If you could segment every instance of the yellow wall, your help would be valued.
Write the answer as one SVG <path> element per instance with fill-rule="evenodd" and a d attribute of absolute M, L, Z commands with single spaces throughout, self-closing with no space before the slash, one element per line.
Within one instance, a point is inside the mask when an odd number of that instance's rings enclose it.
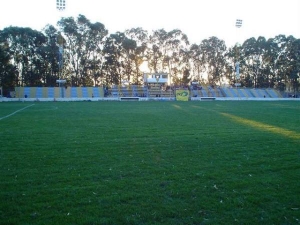
<path fill-rule="evenodd" d="M 92 87 L 87 87 L 88 96 L 90 96 L 88 97 L 92 96 L 93 90 L 92 92 Z"/>
<path fill-rule="evenodd" d="M 55 87 L 54 90 L 54 94 L 55 98 L 57 98 L 61 97 L 60 94 L 60 88 L 59 87 Z"/>
<path fill-rule="evenodd" d="M 33 98 L 37 97 L 36 96 L 37 89 L 35 86 L 34 88 L 30 88 L 30 93 L 28 97 Z"/>
<path fill-rule="evenodd" d="M 70 98 L 71 96 L 71 88 L 65 88 L 65 96 L 66 98 Z"/>
<path fill-rule="evenodd" d="M 82 96 L 82 88 L 78 87 L 76 88 L 77 96 L 78 98 L 82 98 L 83 94 Z"/>
<path fill-rule="evenodd" d="M 42 94 L 43 98 L 47 98 L 48 94 L 48 88 L 42 88 Z"/>

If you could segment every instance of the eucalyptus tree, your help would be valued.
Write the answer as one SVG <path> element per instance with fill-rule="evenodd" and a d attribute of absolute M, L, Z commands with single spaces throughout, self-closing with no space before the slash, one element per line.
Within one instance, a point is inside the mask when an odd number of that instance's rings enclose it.
<path fill-rule="evenodd" d="M 153 32 L 149 37 L 148 47 L 147 49 L 146 56 L 148 64 L 148 67 L 150 71 L 156 73 L 160 71 L 163 71 L 163 65 L 162 67 L 163 61 L 163 54 L 162 47 L 161 47 L 165 41 L 167 34 L 167 33 L 164 29 L 160 29 L 160 30 L 153 31 Z"/>
<path fill-rule="evenodd" d="M 169 68 L 172 72 L 173 70 L 173 78 L 174 78 L 173 82 L 177 85 L 179 84 L 184 86 L 189 85 L 190 82 L 193 78 L 191 73 L 192 71 L 192 67 L 190 59 L 190 53 L 189 49 L 185 48 L 181 48 L 179 51 L 179 53 L 175 52 L 172 54 L 177 56 L 176 57 L 172 57 L 170 61 L 175 60 L 175 63 L 173 63 L 173 67 L 174 66 L 176 62 L 177 67 Z M 178 74 L 174 72 L 175 68 L 179 72 L 180 76 L 174 76 L 174 74 Z M 170 64 L 170 63 L 171 62 L 167 63 Z"/>
<path fill-rule="evenodd" d="M 125 34 L 121 32 L 117 32 L 114 34 L 110 34 L 105 41 L 103 51 L 105 59 L 104 66 L 103 64 L 103 68 L 105 75 L 105 82 L 107 85 L 111 84 L 120 85 L 122 81 L 127 79 L 125 72 L 125 67 L 124 69 L 125 64 L 123 52 L 124 52 L 123 45 L 126 38 Z"/>
<path fill-rule="evenodd" d="M 208 39 L 206 39 L 201 42 L 200 47 L 201 52 L 203 52 L 204 56 L 204 61 L 206 69 L 208 82 L 213 85 L 221 82 L 226 73 L 227 63 L 225 58 L 226 50 L 226 46 L 224 41 L 219 39 L 216 37 L 211 37 Z"/>
<path fill-rule="evenodd" d="M 269 80 L 269 86 L 272 87 L 276 87 L 280 89 L 280 90 L 284 90 L 284 87 L 287 82 L 287 74 L 289 74 L 288 66 L 290 62 L 288 56 L 289 49 L 289 45 L 295 40 L 293 37 L 287 37 L 284 35 L 279 35 L 272 38 L 270 38 L 267 42 L 267 48 L 265 54 L 265 58 L 268 63 L 266 72 L 268 76 Z"/>
<path fill-rule="evenodd" d="M 257 64 L 258 74 L 257 81 L 258 87 L 265 88 L 269 87 L 270 86 L 269 79 L 269 74 L 270 72 L 268 68 L 268 63 L 269 65 L 270 60 L 267 53 L 268 45 L 268 44 L 265 37 L 259 36 L 256 42 L 258 53 L 259 54 L 255 57 L 258 57 L 258 66 Z"/>
<path fill-rule="evenodd" d="M 270 42 L 272 47 L 274 50 L 268 55 L 272 55 L 272 64 L 269 65 L 272 66 L 271 71 L 274 81 L 274 87 L 277 88 L 282 91 L 284 90 L 287 82 L 287 75 L 286 77 L 287 71 L 288 59 L 287 55 L 288 51 L 288 47 L 289 39 L 284 35 L 278 35 L 273 38 L 269 39 L 268 42 Z"/>
<path fill-rule="evenodd" d="M 175 67 L 172 69 L 173 73 L 173 75 L 172 79 L 173 84 L 180 86 L 185 86 L 189 85 L 189 84 L 192 79 L 191 73 L 191 69 L 188 63 L 184 65 L 186 66 L 185 67 L 181 67 L 180 69 Z M 174 76 L 175 73 L 175 75 L 180 74 L 180 76 Z"/>
<path fill-rule="evenodd" d="M 189 49 L 189 56 L 191 64 L 191 70 L 192 80 L 195 81 L 202 83 L 204 82 L 204 77 L 203 77 L 206 70 L 205 63 L 205 57 L 202 51 L 201 50 L 200 45 L 194 44 L 192 44 Z"/>
<path fill-rule="evenodd" d="M 59 33 L 57 29 L 52 25 L 47 25 L 43 30 L 44 33 L 47 39 L 47 43 L 43 46 L 41 46 L 39 50 L 40 60 L 40 65 L 43 69 L 42 68 L 43 72 L 41 73 L 42 79 L 42 83 L 46 86 L 53 86 L 56 84 L 56 80 L 59 79 L 59 57 L 58 53 L 59 53 L 58 41 Z"/>
<path fill-rule="evenodd" d="M 11 63 L 11 56 L 9 52 L 9 47 L 7 43 L 8 42 L 2 42 L 1 39 L 1 30 L 0 33 L 0 87 L 2 87 L 4 91 L 5 92 L 6 92 L 11 88 L 15 86 L 16 86 L 18 80 L 17 79 L 17 72 L 15 66 L 14 67 Z M 3 93 L 0 94 L 3 95 Z"/>
<path fill-rule="evenodd" d="M 91 23 L 84 15 L 79 15 L 76 20 L 72 17 L 62 18 L 58 23 L 59 28 L 66 42 L 65 45 L 65 53 L 68 60 L 69 61 L 72 74 L 72 85 L 78 86 L 81 85 L 92 85 L 93 83 L 97 83 L 98 76 L 100 76 L 101 72 L 100 67 L 95 66 L 103 63 L 102 50 L 104 38 L 107 34 L 107 31 L 102 23 Z"/>
<path fill-rule="evenodd" d="M 122 42 L 122 59 L 124 71 L 124 75 L 125 75 L 124 81 L 130 82 L 134 76 L 134 71 L 136 71 L 135 67 L 134 69 L 135 64 L 134 64 L 136 56 L 135 51 L 137 47 L 137 45 L 136 41 L 133 40 L 126 37 L 125 37 L 123 41 Z"/>
<path fill-rule="evenodd" d="M 239 64 L 239 70 L 240 78 L 238 82 L 241 83 L 242 86 L 247 86 L 246 81 L 246 77 L 244 71 L 243 63 L 240 59 L 241 53 L 241 46 L 237 44 L 227 49 L 224 56 L 226 61 L 225 72 L 220 81 L 220 85 L 224 84 L 225 83 L 229 83 L 233 85 L 234 85 L 235 82 L 237 82 L 236 65 L 237 61 Z"/>
<path fill-rule="evenodd" d="M 176 29 L 168 32 L 163 29 L 158 30 L 154 31 L 152 35 L 150 35 L 149 42 L 150 47 L 148 49 L 150 50 L 147 55 L 148 64 L 150 69 L 151 69 L 155 72 L 161 71 L 165 72 L 169 72 L 170 76 L 175 79 L 177 76 L 182 75 L 184 70 L 189 67 L 187 60 L 184 60 L 186 55 L 181 53 L 187 52 L 189 44 L 188 37 L 180 30 Z"/>
<path fill-rule="evenodd" d="M 87 60 L 89 66 L 86 68 L 89 68 L 93 75 L 92 75 L 94 83 L 97 86 L 104 83 L 103 82 L 104 75 L 103 72 L 103 67 L 105 58 L 104 57 L 103 51 L 105 39 L 107 37 L 108 31 L 102 23 L 98 22 L 94 23 L 90 23 L 90 28 L 88 32 L 88 36 L 87 43 L 88 49 L 90 49 L 90 54 Z"/>
<path fill-rule="evenodd" d="M 242 82 L 244 86 L 251 87 L 256 85 L 257 83 L 258 65 L 258 50 L 256 44 L 256 39 L 254 37 L 247 39 L 242 45 L 242 46 L 240 54 L 240 65 L 241 71 L 243 75 L 242 78 L 243 78 Z"/>
<path fill-rule="evenodd" d="M 190 68 L 188 51 L 189 43 L 187 35 L 182 32 L 181 30 L 176 29 L 169 32 L 168 31 L 167 39 L 164 50 L 164 65 L 167 66 L 170 76 L 175 78 L 182 77 L 182 83 L 185 84 L 188 82 L 188 77 L 190 73 Z"/>
<path fill-rule="evenodd" d="M 289 86 L 289 90 L 287 91 L 292 91 L 295 93 L 299 91 L 299 84 L 300 64 L 300 39 L 295 39 L 294 37 L 290 36 L 288 37 L 287 54 L 288 64 L 286 65 L 287 73 L 287 78 Z"/>
<path fill-rule="evenodd" d="M 37 59 L 38 55 L 38 48 L 42 46 L 46 43 L 46 37 L 41 32 L 34 30 L 30 28 L 14 27 L 9 27 L 1 30 L 1 37 L 3 41 L 7 42 L 9 48 L 10 54 L 12 57 L 12 64 L 16 67 L 19 74 L 18 83 L 23 86 L 24 85 L 33 86 L 40 85 L 41 81 L 40 73 L 36 70 L 38 61 Z"/>
<path fill-rule="evenodd" d="M 128 62 L 134 64 L 131 66 L 133 66 L 132 70 L 133 74 L 132 80 L 134 84 L 141 84 L 143 81 L 143 76 L 142 72 L 140 68 L 143 63 L 144 63 L 145 59 L 145 55 L 147 47 L 148 37 L 148 32 L 139 27 L 137 28 L 133 28 L 125 31 L 126 37 L 127 35 L 129 39 L 125 40 L 123 44 L 126 53 L 129 57 L 127 58 Z"/>
<path fill-rule="evenodd" d="M 243 58 L 244 60 L 243 54 L 242 47 L 243 46 L 238 43 L 235 44 L 235 45 L 227 49 L 225 55 L 225 59 L 227 63 L 226 66 L 226 70 L 224 78 L 224 80 L 230 81 L 228 82 L 233 85 L 237 82 L 239 83 L 243 86 L 247 86 L 247 82 L 246 81 L 247 77 L 245 73 L 244 72 L 245 67 L 243 65 Z"/>
<path fill-rule="evenodd" d="M 260 36 L 256 39 L 253 37 L 248 39 L 243 43 L 241 56 L 242 60 L 241 61 L 243 66 L 245 66 L 244 71 L 246 77 L 249 77 L 252 86 L 257 87 L 269 87 L 269 76 L 270 70 L 268 66 L 269 62 L 270 62 L 270 58 L 267 53 L 268 49 L 268 44 L 265 38 Z"/>

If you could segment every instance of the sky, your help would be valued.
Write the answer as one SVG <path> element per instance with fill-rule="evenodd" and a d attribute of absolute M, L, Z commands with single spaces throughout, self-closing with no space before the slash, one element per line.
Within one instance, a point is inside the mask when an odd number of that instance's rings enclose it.
<path fill-rule="evenodd" d="M 124 32 L 127 29 L 140 27 L 151 32 L 152 30 L 163 29 L 170 31 L 174 29 L 179 29 L 187 35 L 191 44 L 200 44 L 202 40 L 215 36 L 224 41 L 229 48 L 236 43 L 242 43 L 247 39 L 252 37 L 256 38 L 262 36 L 268 39 L 280 34 L 288 35 L 292 35 L 296 38 L 300 38 L 300 0 L 66 0 L 66 10 L 60 13 L 56 8 L 56 0 L 0 0 L 0 30 L 10 26 L 29 27 L 40 31 L 48 24 L 56 25 L 56 22 L 62 17 L 77 17 L 80 13 L 92 22 L 102 22 L 111 34 L 118 31 Z M 237 19 L 243 19 L 242 28 L 236 28 L 235 23 Z"/>

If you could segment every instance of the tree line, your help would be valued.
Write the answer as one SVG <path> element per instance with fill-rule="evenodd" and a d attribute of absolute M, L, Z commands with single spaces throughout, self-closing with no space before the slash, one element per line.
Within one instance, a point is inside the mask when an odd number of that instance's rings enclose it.
<path fill-rule="evenodd" d="M 165 72 L 169 73 L 174 84 L 181 85 L 195 81 L 212 85 L 220 85 L 227 83 L 233 85 L 238 83 L 245 87 L 262 88 L 276 88 L 283 90 L 297 91 L 299 84 L 300 58 L 300 40 L 291 36 L 279 35 L 267 40 L 263 37 L 256 38 L 252 37 L 246 40 L 241 45 L 237 44 L 231 47 L 227 47 L 224 41 L 214 37 L 203 40 L 198 44 L 190 44 L 187 36 L 180 30 L 176 29 L 169 31 L 163 29 L 155 30 L 150 33 L 140 27 L 110 34 L 104 25 L 99 22 L 93 23 L 83 15 L 76 17 L 62 18 L 57 22 L 57 26 L 47 25 L 41 32 L 27 27 L 7 27 L 0 31 L 0 84 L 5 90 L 18 86 L 55 86 L 58 79 L 65 79 L 68 86 L 109 86 L 113 84 L 120 84 L 124 81 L 139 85 L 143 84 L 143 72 L 140 67 L 145 64 L 150 72 Z M 236 75 L 236 65 L 239 61 L 239 80 Z"/>

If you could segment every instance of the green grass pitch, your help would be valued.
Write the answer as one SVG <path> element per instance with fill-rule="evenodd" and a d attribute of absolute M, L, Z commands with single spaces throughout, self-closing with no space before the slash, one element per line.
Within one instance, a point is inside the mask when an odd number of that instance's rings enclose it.
<path fill-rule="evenodd" d="M 214 101 L 206 102 L 30 102 L 0 103 L 0 224 L 128 224 L 296 224 L 300 223 L 300 102 L 280 101 L 265 102 L 229 101 L 225 102 Z"/>

